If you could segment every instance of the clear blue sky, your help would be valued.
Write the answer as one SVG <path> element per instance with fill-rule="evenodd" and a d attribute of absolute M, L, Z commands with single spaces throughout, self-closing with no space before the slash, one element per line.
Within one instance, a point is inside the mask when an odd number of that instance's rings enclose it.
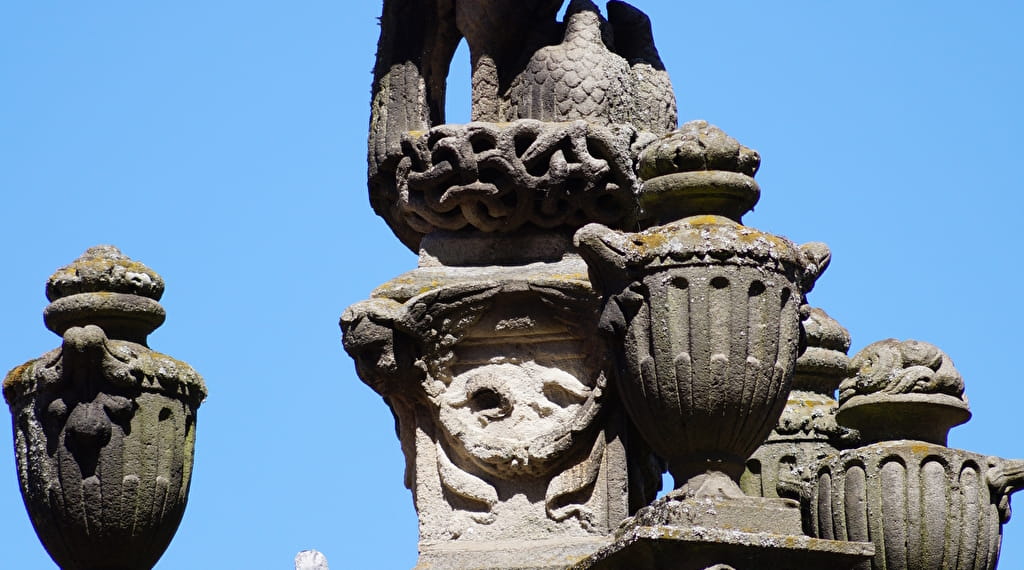
<path fill-rule="evenodd" d="M 365 183 L 365 146 L 370 82 L 380 5 L 373 1 L 65 2 L 40 0 L 0 6 L 0 244 L 0 368 L 8 369 L 57 346 L 60 341 L 41 324 L 44 279 L 93 244 L 112 243 L 165 276 L 167 323 L 149 338 L 152 348 L 190 362 L 206 379 L 211 395 L 200 410 L 191 500 L 178 534 L 157 569 L 286 569 L 301 548 L 320 548 L 336 568 L 409 568 L 416 558 L 416 520 L 389 411 L 376 394 L 360 383 L 339 342 L 338 315 L 385 280 L 414 267 L 415 259 L 369 209 Z M 854 350 L 886 337 L 922 339 L 946 349 L 964 375 L 975 418 L 952 433 L 951 445 L 1006 457 L 1024 457 L 1024 389 L 1019 364 L 1024 305 L 1020 292 L 1024 74 L 1024 8 L 1010 0 L 969 2 L 696 2 L 636 0 L 654 19 L 656 39 L 677 90 L 681 120 L 704 118 L 762 153 L 762 200 L 746 223 L 802 241 L 823 240 L 833 247 L 833 264 L 810 297 L 852 332 Z M 0 422 L 0 566 L 25 570 L 53 568 L 32 530 L 18 493 L 9 422 Z M 467 60 L 463 51 L 450 90 L 450 123 L 468 120 Z M 1002 569 L 1024 568 L 1024 520 L 1012 520 L 1005 531 Z"/>

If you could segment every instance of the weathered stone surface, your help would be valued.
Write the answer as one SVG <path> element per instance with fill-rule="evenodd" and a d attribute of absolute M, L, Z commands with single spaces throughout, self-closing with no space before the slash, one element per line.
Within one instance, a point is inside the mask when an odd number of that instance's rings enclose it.
<path fill-rule="evenodd" d="M 800 570 L 827 568 L 839 570 L 857 568 L 874 553 L 871 543 L 832 541 L 802 536 L 781 535 L 768 532 L 745 532 L 738 530 L 699 527 L 657 526 L 642 526 L 633 528 L 617 537 L 615 542 L 573 566 L 572 570 Z"/>
<path fill-rule="evenodd" d="M 948 356 L 931 344 L 890 339 L 870 344 L 851 360 L 848 377 L 840 386 L 841 405 L 836 419 L 858 429 L 865 445 L 828 456 L 813 466 L 813 482 L 804 489 L 804 505 L 811 532 L 822 539 L 873 541 L 877 550 L 870 567 L 877 570 L 940 568 L 993 569 L 997 563 L 1002 524 L 1009 520 L 1009 495 L 1024 484 L 1024 462 L 1012 461 L 944 447 L 949 429 L 969 418 L 963 382 Z"/>
<path fill-rule="evenodd" d="M 645 131 L 662 134 L 674 128 L 677 120 L 674 96 L 670 82 L 654 46 L 649 21 L 641 12 L 622 2 L 609 2 L 610 23 L 603 18 L 595 5 L 589 0 L 573 0 L 569 5 L 565 18 L 565 32 L 561 43 L 537 50 L 512 85 L 510 92 L 510 117 L 529 118 L 558 122 L 582 119 L 600 125 L 628 124 Z M 618 44 L 612 39 L 613 28 L 616 37 L 623 37 L 620 53 L 612 51 Z"/>
<path fill-rule="evenodd" d="M 887 339 L 867 346 L 855 356 L 850 365 L 850 377 L 844 380 L 839 388 L 839 422 L 859 431 L 862 443 L 900 439 L 922 440 L 944 446 L 949 429 L 969 420 L 971 416 L 964 393 L 964 383 L 949 357 L 935 346 L 920 341 Z"/>
<path fill-rule="evenodd" d="M 817 467 L 810 503 L 811 527 L 819 538 L 840 540 L 871 541 L 877 547 L 871 568 L 879 570 L 940 568 L 993 569 L 997 562 L 1001 536 L 1000 525 L 1008 519 L 1008 499 L 1012 487 L 1022 484 L 1019 462 L 1011 462 L 919 441 L 900 440 L 876 443 L 829 457 Z M 995 475 L 1013 471 L 1013 485 Z"/>
<path fill-rule="evenodd" d="M 415 251 L 422 236 L 436 229 L 452 230 L 470 226 L 483 231 L 511 231 L 528 222 L 542 228 L 596 221 L 628 228 L 633 221 L 634 207 L 622 208 L 621 197 L 630 198 L 635 191 L 633 164 L 642 145 L 676 126 L 675 95 L 653 42 L 648 17 L 624 2 L 609 2 L 607 22 L 590 0 L 572 0 L 564 24 L 555 21 L 561 0 L 521 0 L 516 2 L 443 0 L 386 0 L 374 77 L 369 148 L 370 202 L 405 244 Z M 445 81 L 451 59 L 461 36 L 467 39 L 472 62 L 473 120 L 492 125 L 475 127 L 470 153 L 452 139 L 436 148 L 430 134 L 425 144 L 433 161 L 414 163 L 411 192 L 402 178 L 411 165 L 402 166 L 409 146 L 443 122 Z M 560 129 L 554 122 L 583 121 L 593 132 L 585 137 L 568 137 L 547 132 L 534 143 L 529 132 L 514 126 L 512 149 L 495 149 L 494 123 L 516 122 L 523 119 L 547 121 L 546 131 Z M 601 133 L 632 130 L 625 145 Z M 607 185 L 608 172 L 593 173 L 592 168 L 610 169 L 614 187 Z M 458 138 L 457 127 L 447 126 L 445 136 Z M 628 157 L 626 169 L 619 165 L 622 152 Z M 475 158 L 481 159 L 482 172 L 476 168 Z M 616 179 L 627 172 L 629 180 Z"/>
<path fill-rule="evenodd" d="M 803 295 L 819 272 L 819 259 L 782 238 L 762 233 L 716 215 L 691 218 L 635 234 L 623 234 L 592 224 L 577 232 L 576 240 L 605 301 L 601 325 L 618 339 L 619 389 L 627 409 L 649 445 L 667 461 L 680 493 L 742 495 L 736 484 L 748 456 L 762 443 L 784 407 L 798 350 L 800 315 Z"/>
<path fill-rule="evenodd" d="M 321 552 L 314 550 L 305 550 L 298 553 L 295 558 L 295 570 L 329 570 L 327 559 Z"/>
<path fill-rule="evenodd" d="M 534 120 L 522 120 L 511 123 L 471 123 L 467 125 L 441 125 L 428 131 L 405 134 L 389 159 L 394 169 L 381 170 L 375 180 L 376 192 L 372 197 L 376 209 L 394 225 L 400 224 L 417 237 L 405 243 L 415 249 L 422 236 L 438 230 L 471 230 L 506 233 L 527 229 L 557 229 L 569 232 L 590 221 L 628 228 L 636 222 L 634 196 L 638 190 L 631 147 L 637 140 L 637 130 L 627 125 L 605 127 L 582 121 L 549 124 Z"/>
<path fill-rule="evenodd" d="M 585 268 L 578 256 L 511 267 L 441 266 L 432 255 L 423 255 L 428 264 L 379 289 L 373 299 L 351 306 L 342 317 L 345 347 L 356 360 L 359 376 L 386 399 L 397 417 L 399 437 L 407 458 L 407 480 L 420 516 L 420 565 L 463 568 L 562 567 L 604 544 L 603 538 L 634 510 L 652 499 L 659 485 L 660 470 L 607 393 L 606 348 L 597 333 L 597 300 L 585 277 Z"/>
<path fill-rule="evenodd" d="M 13 416 L 19 481 L 32 524 L 51 557 L 65 570 L 139 569 L 152 567 L 169 544 L 184 512 L 192 468 L 196 410 L 207 393 L 202 379 L 189 365 L 153 351 L 145 345 L 146 335 L 163 320 L 163 310 L 156 302 L 164 287 L 159 276 L 109 245 L 89 249 L 78 261 L 56 272 L 47 285 L 47 295 L 53 301 L 46 311 L 47 325 L 64 338 L 62 346 L 9 372 L 2 387 Z"/>
<path fill-rule="evenodd" d="M 638 156 L 638 173 L 644 181 L 642 191 L 639 195 L 641 225 L 666 224 L 684 217 L 698 215 L 721 215 L 738 222 L 744 214 L 754 207 L 760 197 L 760 188 L 753 178 L 760 164 L 760 158 L 757 152 L 744 146 L 720 129 L 701 120 L 688 122 L 678 129 L 648 144 Z"/>
<path fill-rule="evenodd" d="M 743 491 L 753 496 L 799 498 L 799 484 L 813 476 L 809 468 L 816 461 L 837 452 L 839 448 L 852 440 L 854 433 L 838 425 L 835 418 L 839 406 L 834 397 L 836 389 L 846 374 L 850 362 L 846 353 L 850 344 L 850 334 L 820 308 L 812 308 L 801 324 L 807 345 L 797 359 L 792 387 L 786 405 L 775 427 L 766 440 L 748 460 L 740 484 Z"/>

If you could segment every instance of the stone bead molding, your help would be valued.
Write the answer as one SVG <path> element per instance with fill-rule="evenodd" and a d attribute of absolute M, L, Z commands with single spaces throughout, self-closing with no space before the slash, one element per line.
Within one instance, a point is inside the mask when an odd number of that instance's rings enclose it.
<path fill-rule="evenodd" d="M 152 568 L 170 543 L 184 512 L 191 475 L 195 437 L 196 411 L 208 392 L 202 378 L 187 364 L 149 349 L 144 343 L 158 315 L 162 322 L 163 310 L 156 302 L 163 290 L 163 281 L 148 268 L 125 257 L 112 245 L 90 249 L 72 265 L 58 270 L 48 283 L 47 294 L 53 302 L 47 309 L 47 325 L 64 338 L 61 347 L 11 370 L 3 384 L 3 394 L 12 412 L 19 481 L 26 507 L 40 540 L 56 563 L 65 570 L 108 568 Z"/>
<path fill-rule="evenodd" d="M 486 232 L 510 233 L 529 228 L 570 232 L 590 221 L 629 229 L 636 221 L 635 196 L 640 186 L 633 170 L 633 146 L 638 140 L 638 132 L 630 126 L 602 126 L 584 121 L 546 123 L 535 120 L 521 120 L 503 124 L 477 122 L 464 125 L 442 125 L 425 132 L 406 133 L 396 153 L 388 156 L 371 182 L 371 202 L 376 212 L 385 218 L 404 244 L 417 251 L 422 236 L 437 230 L 452 231 L 470 229 Z"/>

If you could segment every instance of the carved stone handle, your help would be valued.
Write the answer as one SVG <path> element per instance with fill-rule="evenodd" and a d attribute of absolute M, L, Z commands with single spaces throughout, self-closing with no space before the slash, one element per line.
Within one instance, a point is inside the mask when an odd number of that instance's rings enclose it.
<path fill-rule="evenodd" d="M 806 500 L 810 498 L 812 489 L 811 482 L 801 478 L 795 473 L 787 469 L 782 469 L 779 474 L 779 478 L 776 484 L 776 492 L 779 497 L 791 499 L 798 501 L 802 503 Z"/>
<path fill-rule="evenodd" d="M 1004 524 L 1008 522 L 1011 516 L 1010 495 L 1024 487 L 1024 460 L 1018 459 L 1014 460 L 995 457 L 988 458 L 989 466 L 986 476 L 994 498 L 997 502 L 1000 513 L 1000 521 Z"/>
<path fill-rule="evenodd" d="M 587 265 L 593 282 L 604 284 L 605 291 L 612 291 L 624 288 L 628 284 L 627 269 L 632 248 L 627 238 L 623 233 L 612 230 L 600 224 L 592 223 L 585 226 L 576 232 L 574 239 L 575 244 Z"/>

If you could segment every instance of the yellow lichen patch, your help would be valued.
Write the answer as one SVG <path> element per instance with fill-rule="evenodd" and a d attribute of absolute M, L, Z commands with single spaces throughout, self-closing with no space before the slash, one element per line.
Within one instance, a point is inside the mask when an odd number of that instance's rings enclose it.
<path fill-rule="evenodd" d="M 686 224 L 693 226 L 718 225 L 722 225 L 720 217 L 712 215 L 696 215 L 698 216 L 693 216 L 686 219 Z"/>
<path fill-rule="evenodd" d="M 743 243 L 752 244 L 760 241 L 761 242 L 772 247 L 782 249 L 791 249 L 792 247 L 787 239 L 744 226 L 743 225 L 738 233 L 738 240 Z"/>
<path fill-rule="evenodd" d="M 2 390 L 9 403 L 13 395 L 15 385 L 31 377 L 37 359 L 33 359 L 18 366 L 10 370 L 3 381 Z"/>
<path fill-rule="evenodd" d="M 932 452 L 933 448 L 932 446 L 925 444 L 915 444 L 911 446 L 911 452 L 916 455 L 925 455 Z"/>
<path fill-rule="evenodd" d="M 585 281 L 589 280 L 588 274 L 580 272 L 574 273 L 554 274 L 547 276 L 549 279 L 557 281 Z"/>
<path fill-rule="evenodd" d="M 660 248 L 668 241 L 668 237 L 664 233 L 656 231 L 648 231 L 635 234 L 633 234 L 633 242 L 636 246 L 650 250 Z"/>

